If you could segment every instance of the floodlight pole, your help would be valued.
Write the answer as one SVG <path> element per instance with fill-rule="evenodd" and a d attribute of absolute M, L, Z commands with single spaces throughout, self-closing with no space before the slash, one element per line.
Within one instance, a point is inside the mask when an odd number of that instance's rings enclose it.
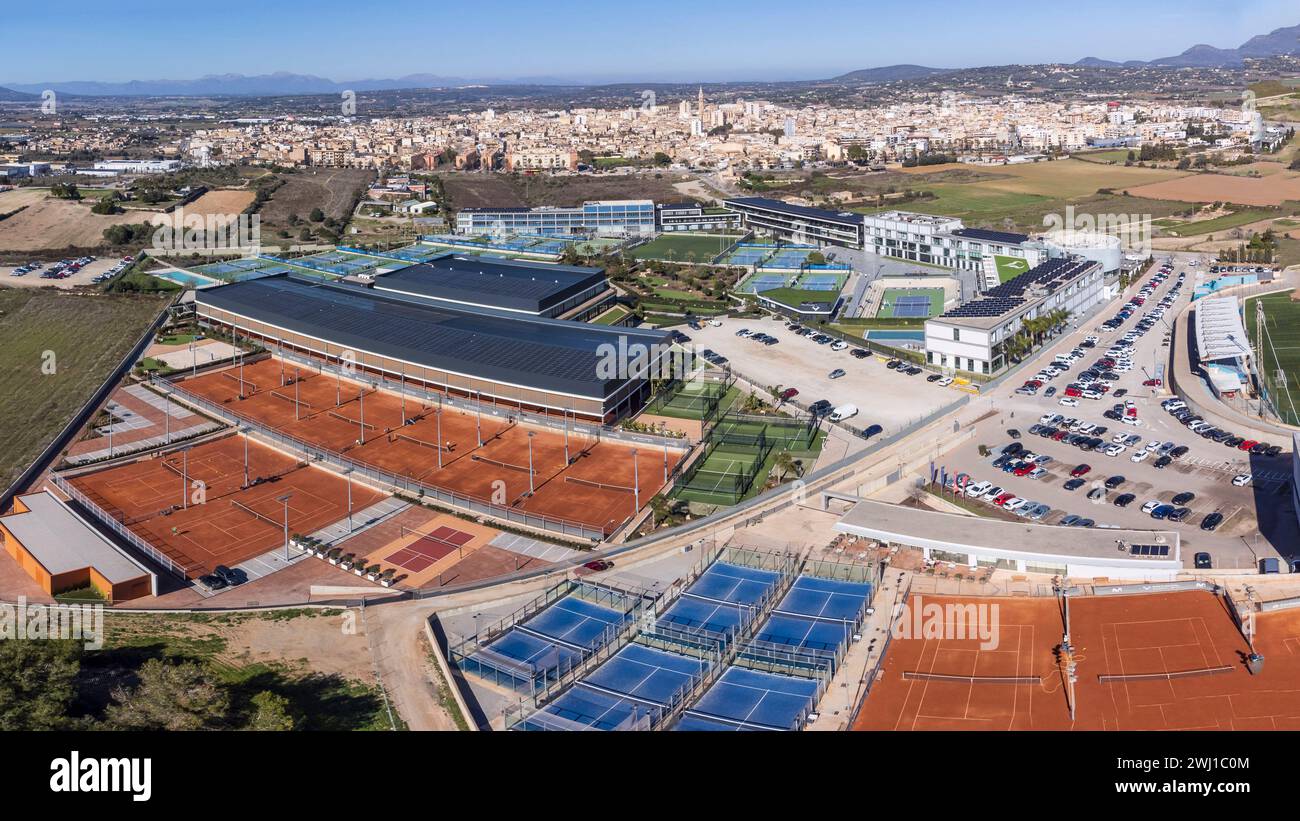
<path fill-rule="evenodd" d="M 169 445 L 170 443 L 170 393 L 165 391 L 164 392 L 164 412 L 165 434 L 165 443 Z"/>
<path fill-rule="evenodd" d="M 336 407 L 341 407 L 341 374 L 342 370 L 341 365 L 336 371 Z"/>
<path fill-rule="evenodd" d="M 664 483 L 666 484 L 668 480 L 668 449 L 665 441 L 663 448 L 663 452 L 664 460 L 663 464 L 664 468 Z"/>
<path fill-rule="evenodd" d="M 633 515 L 640 510 L 639 497 L 639 466 L 637 460 L 637 455 L 638 451 L 634 448 L 631 452 L 634 470 L 634 507 Z"/>
<path fill-rule="evenodd" d="M 571 464 L 569 449 L 568 424 L 568 413 L 567 409 L 562 409 L 563 422 L 564 428 L 564 444 L 566 465 Z"/>
<path fill-rule="evenodd" d="M 197 372 L 197 350 L 192 339 L 189 346 L 192 354 L 192 376 L 196 376 Z"/>
<path fill-rule="evenodd" d="M 282 341 L 277 339 L 277 347 L 279 350 L 279 356 L 277 357 L 279 364 L 279 384 L 282 388 L 284 384 L 284 352 L 282 344 Z"/>
<path fill-rule="evenodd" d="M 244 487 L 250 486 L 248 445 L 248 440 L 250 428 L 246 427 L 243 430 L 243 459 Z"/>
<path fill-rule="evenodd" d="M 476 391 L 476 427 L 477 445 L 481 448 L 483 444 L 481 432 L 481 388 Z"/>
<path fill-rule="evenodd" d="M 188 505 L 188 485 L 189 487 L 187 460 L 189 448 L 187 447 L 182 450 L 183 463 L 182 474 L 182 510 L 187 509 Z"/>
<path fill-rule="evenodd" d="M 351 476 L 353 472 L 354 468 L 348 468 L 344 473 L 347 483 L 348 511 L 348 524 L 349 534 L 353 533 L 353 508 L 352 485 Z"/>
<path fill-rule="evenodd" d="M 400 393 L 401 399 L 401 409 L 402 419 L 401 426 L 405 426 L 407 424 L 406 403 L 405 377 L 404 372 L 404 365 L 403 363 L 401 375 L 401 389 Z"/>
<path fill-rule="evenodd" d="M 442 427 L 441 423 L 442 405 L 441 397 L 439 403 L 436 413 L 437 435 L 436 443 L 437 445 L 438 466 L 441 471 L 443 465 L 443 453 L 444 441 L 442 437 Z"/>
<path fill-rule="evenodd" d="M 284 547 L 285 551 L 284 555 L 286 562 L 289 560 L 289 541 L 288 518 L 288 501 L 293 493 L 287 493 L 282 496 L 278 497 L 277 501 L 281 501 L 284 507 L 283 520 Z"/>
<path fill-rule="evenodd" d="M 300 420 L 300 404 L 299 400 L 300 392 L 300 388 L 299 384 L 300 380 L 300 369 L 295 366 L 295 421 Z"/>
<path fill-rule="evenodd" d="M 531 496 L 535 490 L 534 481 L 533 440 L 535 435 L 533 431 L 528 431 L 529 465 L 529 482 L 530 488 L 529 492 Z"/>
<path fill-rule="evenodd" d="M 360 416 L 359 420 L 360 434 L 360 444 L 365 445 L 365 439 L 364 405 L 364 385 L 359 387 L 359 398 Z"/>
<path fill-rule="evenodd" d="M 240 351 L 239 364 L 239 380 L 240 390 L 239 397 L 242 401 L 245 397 L 244 363 L 245 359 L 244 352 Z"/>

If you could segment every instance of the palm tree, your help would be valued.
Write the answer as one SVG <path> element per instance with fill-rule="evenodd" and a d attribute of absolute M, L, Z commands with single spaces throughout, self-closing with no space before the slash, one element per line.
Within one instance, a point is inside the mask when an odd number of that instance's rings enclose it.
<path fill-rule="evenodd" d="M 779 405 L 782 401 L 781 397 L 782 385 L 778 384 L 773 386 L 768 386 L 767 390 L 774 404 Z"/>
<path fill-rule="evenodd" d="M 774 461 L 773 467 L 778 473 L 780 481 L 784 481 L 789 472 L 797 469 L 798 463 L 792 455 L 787 451 L 781 451 Z"/>

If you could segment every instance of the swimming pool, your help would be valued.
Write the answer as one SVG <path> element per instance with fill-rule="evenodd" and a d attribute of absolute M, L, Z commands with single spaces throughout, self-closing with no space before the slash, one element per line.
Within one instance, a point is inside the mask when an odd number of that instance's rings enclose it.
<path fill-rule="evenodd" d="M 151 275 L 189 288 L 207 287 L 222 284 L 220 281 L 189 272 L 177 270 L 157 273 Z"/>
<path fill-rule="evenodd" d="M 886 344 L 903 342 L 924 343 L 925 337 L 925 330 L 870 330 L 867 335 L 868 339 Z"/>

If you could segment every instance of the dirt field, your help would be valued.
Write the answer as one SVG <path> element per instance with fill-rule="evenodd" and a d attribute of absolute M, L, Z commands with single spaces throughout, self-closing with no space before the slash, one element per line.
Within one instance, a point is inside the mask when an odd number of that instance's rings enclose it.
<path fill-rule="evenodd" d="M 1300 173 L 1286 171 L 1259 178 L 1254 178 L 1217 174 L 1199 174 L 1126 189 L 1129 194 L 1142 197 L 1187 202 L 1207 202 L 1223 201 L 1244 205 L 1277 206 L 1288 200 L 1300 200 Z"/>
<path fill-rule="evenodd" d="M 232 221 L 246 208 L 254 201 L 254 192 L 242 190 L 217 190 L 207 192 L 191 203 L 183 206 L 183 210 L 186 215 L 196 215 L 205 217 L 221 215 L 228 217 L 227 222 Z"/>
<path fill-rule="evenodd" d="M 274 192 L 260 211 L 263 229 L 288 227 L 288 216 L 294 214 L 306 221 L 313 208 L 320 208 L 326 215 L 345 221 L 350 215 L 349 208 L 356 195 L 375 179 L 374 171 L 358 169 L 303 168 L 292 174 L 283 174 L 284 184 Z"/>
<path fill-rule="evenodd" d="M 1122 166 L 1111 166 L 1071 159 L 1054 161 L 990 167 L 955 164 L 899 169 L 906 174 L 932 174 L 948 170 L 973 169 L 998 177 L 973 183 L 985 188 L 1020 193 L 1069 198 L 1090 195 L 1103 188 L 1133 187 L 1177 179 L 1186 176 L 1186 172 Z"/>
<path fill-rule="evenodd" d="M 97 215 L 89 212 L 93 201 L 89 198 L 80 202 L 55 199 L 47 196 L 31 201 L 31 191 L 21 190 L 0 193 L 0 214 L 27 204 L 26 209 L 0 223 L 0 250 L 11 251 L 58 249 L 68 247 L 94 248 L 103 244 L 103 230 L 119 224 L 136 224 L 150 221 L 150 217 L 137 212 L 130 212 L 114 215 Z"/>
<path fill-rule="evenodd" d="M 1267 657 L 1263 673 L 1255 677 L 1242 663 L 1249 649 L 1220 598 L 1208 592 L 1192 591 L 1157 595 L 1089 596 L 1071 598 L 1071 637 L 1077 665 L 1077 716 L 1070 721 L 1061 670 L 1054 652 L 1062 641 L 1063 623 L 1058 603 L 1053 598 L 981 599 L 924 596 L 924 605 L 999 605 L 997 648 L 982 648 L 979 638 L 895 638 L 854 729 L 971 730 L 1085 729 L 1090 730 L 1242 729 L 1295 729 L 1300 726 L 1300 611 L 1260 616 L 1257 649 Z M 1029 678 L 1029 683 L 971 681 L 971 676 Z"/>
<path fill-rule="evenodd" d="M 458 209 L 469 207 L 575 206 L 589 200 L 612 199 L 651 199 L 661 202 L 675 202 L 683 197 L 674 184 L 691 179 L 686 175 L 663 172 L 656 177 L 656 173 L 638 174 L 613 174 L 597 176 L 573 176 L 486 174 L 448 174 L 443 176 L 445 189 L 454 207 Z"/>

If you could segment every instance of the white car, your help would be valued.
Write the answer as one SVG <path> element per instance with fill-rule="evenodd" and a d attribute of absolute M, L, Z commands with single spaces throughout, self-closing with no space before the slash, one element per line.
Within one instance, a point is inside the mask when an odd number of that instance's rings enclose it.
<path fill-rule="evenodd" d="M 1143 462 L 1150 457 L 1151 451 L 1145 449 L 1135 453 L 1130 457 L 1130 461 L 1137 463 Z"/>
<path fill-rule="evenodd" d="M 849 347 L 847 343 L 842 341 L 837 341 L 830 346 L 831 350 L 838 351 L 844 350 Z"/>
<path fill-rule="evenodd" d="M 1139 426 L 1142 424 L 1138 418 L 1125 415 L 1121 417 L 1121 423 L 1133 426 Z"/>
<path fill-rule="evenodd" d="M 981 498 L 993 487 L 992 483 L 987 481 L 982 481 L 976 484 L 967 486 L 963 494 L 971 498 Z"/>
<path fill-rule="evenodd" d="M 707 320 L 707 324 L 713 327 L 722 327 L 722 323 L 718 320 L 714 319 L 709 319 L 711 320 Z"/>
<path fill-rule="evenodd" d="M 994 486 L 987 491 L 981 498 L 983 501 L 990 502 L 1005 492 L 1003 488 L 999 486 Z"/>
<path fill-rule="evenodd" d="M 1244 487 L 1250 484 L 1252 480 L 1252 474 L 1241 474 L 1236 476 L 1232 480 L 1232 485 L 1239 487 Z"/>
<path fill-rule="evenodd" d="M 945 387 L 951 385 L 954 381 L 953 377 L 945 376 L 937 381 L 936 384 L 940 387 Z"/>
<path fill-rule="evenodd" d="M 1017 498 L 1013 498 L 1004 504 L 1004 509 L 1008 511 L 1013 512 L 1023 507 L 1029 503 L 1028 500 Z"/>
<path fill-rule="evenodd" d="M 1143 514 L 1149 514 L 1163 503 L 1158 500 L 1153 500 L 1144 504 L 1141 510 Z"/>
<path fill-rule="evenodd" d="M 1078 400 L 1072 397 L 1064 397 L 1059 400 L 1058 404 L 1067 407 L 1078 407 L 1079 403 Z"/>
<path fill-rule="evenodd" d="M 1111 444 L 1104 452 L 1106 456 L 1113 457 L 1117 457 L 1126 451 L 1126 446 L 1119 444 Z"/>

